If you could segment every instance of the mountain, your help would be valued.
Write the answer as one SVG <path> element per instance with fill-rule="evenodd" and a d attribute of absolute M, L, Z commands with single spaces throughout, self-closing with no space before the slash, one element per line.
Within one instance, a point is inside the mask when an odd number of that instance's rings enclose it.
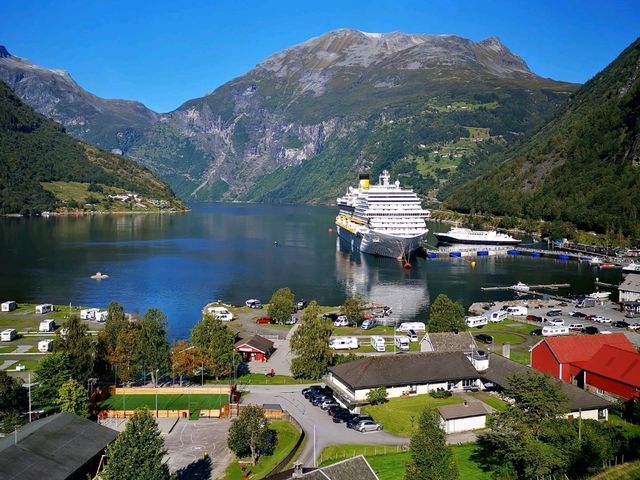
<path fill-rule="evenodd" d="M 576 92 L 558 114 L 526 142 L 514 151 L 510 158 L 494 170 L 454 192 L 446 201 L 448 207 L 462 211 L 482 211 L 502 215 L 522 216 L 538 219 L 569 221 L 582 228 L 601 232 L 615 230 L 640 239 L 640 38 L 620 54 L 618 58 Z"/>
<path fill-rule="evenodd" d="M 117 148 L 164 177 L 180 195 L 201 200 L 225 199 L 270 202 L 332 202 L 362 170 L 376 175 L 385 168 L 422 194 L 434 195 L 437 190 L 490 168 L 497 152 L 501 152 L 547 120 L 578 86 L 538 77 L 495 36 L 476 43 L 458 36 L 414 35 L 399 33 L 375 34 L 343 29 L 329 32 L 271 56 L 244 75 L 225 84 L 204 97 L 188 101 L 172 113 L 157 115 L 150 113 L 133 118 L 130 103 L 116 125 L 113 102 L 108 100 L 100 115 L 88 116 L 81 113 L 100 100 L 88 93 L 78 94 L 63 108 L 37 98 L 66 98 L 58 91 L 51 93 L 57 84 L 66 85 L 59 74 L 46 70 L 37 77 L 56 80 L 26 82 L 16 72 L 16 62 L 24 66 L 25 60 L 0 59 L 0 75 L 11 75 L 10 85 L 26 101 L 43 114 L 59 120 L 76 137 L 109 148 Z M 92 123 L 88 128 L 76 128 L 76 117 Z"/>
<path fill-rule="evenodd" d="M 176 199 L 168 185 L 154 176 L 149 170 L 126 158 L 108 153 L 66 135 L 60 125 L 35 112 L 18 98 L 5 83 L 0 82 L 0 213 L 15 213 L 30 214 L 63 209 L 110 210 L 155 210 L 159 208 L 184 208 L 181 202 Z M 108 195 L 121 195 L 127 192 L 140 194 L 134 201 L 109 200 Z"/>
<path fill-rule="evenodd" d="M 11 55 L 5 47 L 0 46 L 0 81 L 4 81 L 22 100 L 40 113 L 62 124 L 70 135 L 107 150 L 117 150 L 125 152 L 142 137 L 143 131 L 158 120 L 158 115 L 138 102 L 123 100 L 105 100 L 90 93 L 80 87 L 71 77 L 68 72 L 61 70 L 52 70 L 37 66 L 24 59 Z"/>

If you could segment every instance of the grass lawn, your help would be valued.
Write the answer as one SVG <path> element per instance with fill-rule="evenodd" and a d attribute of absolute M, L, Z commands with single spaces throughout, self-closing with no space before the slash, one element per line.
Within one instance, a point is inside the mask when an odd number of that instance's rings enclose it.
<path fill-rule="evenodd" d="M 394 480 L 404 478 L 406 463 L 410 457 L 410 453 L 402 451 L 402 447 L 394 446 L 348 445 L 334 445 L 323 449 L 320 459 L 322 467 L 353 456 L 363 454 L 375 472 L 381 480 Z M 489 472 L 484 472 L 479 465 L 470 459 L 475 447 L 473 444 L 451 446 L 458 465 L 461 480 L 487 480 L 491 478 Z M 394 453 L 381 453 L 386 450 Z"/>
<path fill-rule="evenodd" d="M 481 401 L 489 405 L 494 408 L 498 411 L 504 411 L 508 404 L 497 396 L 490 394 L 487 392 L 467 392 L 468 394 Z"/>
<path fill-rule="evenodd" d="M 588 478 L 591 480 L 635 480 L 640 478 L 640 461 L 634 461 L 636 462 L 631 462 L 614 467 L 606 471 Z"/>
<path fill-rule="evenodd" d="M 273 454 L 268 456 L 264 456 L 260 458 L 255 466 L 247 465 L 246 470 L 249 474 L 249 479 L 259 479 L 263 478 L 270 473 L 272 469 L 288 455 L 294 447 L 298 439 L 300 434 L 294 426 L 290 422 L 284 421 L 273 421 L 269 426 L 277 432 L 277 443 Z M 224 480 L 241 480 L 243 477 L 243 472 L 238 462 L 234 461 L 227 469 Z"/>
<path fill-rule="evenodd" d="M 425 407 L 434 408 L 444 405 L 463 403 L 463 398 L 455 396 L 442 399 L 436 399 L 426 394 L 400 398 L 393 398 L 384 404 L 376 405 L 371 405 L 363 408 L 364 412 L 372 416 L 377 422 L 381 424 L 386 431 L 407 437 L 411 436 L 413 429 L 413 424 Z"/>
<path fill-rule="evenodd" d="M 530 361 L 530 353 L 528 349 L 524 349 L 526 350 L 512 348 L 510 354 L 510 359 L 515 361 L 518 363 L 525 365 L 529 365 Z"/>
<path fill-rule="evenodd" d="M 0 353 L 9 353 L 13 352 L 16 348 L 16 346 L 14 345 L 9 345 L 5 346 L 0 346 Z"/>
<path fill-rule="evenodd" d="M 198 409 L 197 402 L 200 409 L 218 408 L 228 403 L 228 396 L 220 394 L 157 394 L 158 409 L 162 410 L 183 409 Z M 138 395 L 133 394 L 121 395 L 113 395 L 99 405 L 102 409 L 123 410 L 133 410 L 137 408 L 146 407 L 151 409 L 155 409 L 156 403 L 156 395 L 152 394 Z"/>
<path fill-rule="evenodd" d="M 636 425 L 628 422 L 622 418 L 615 414 L 609 413 L 609 423 L 621 426 L 625 431 L 629 435 L 635 435 L 640 436 L 640 425 Z"/>
<path fill-rule="evenodd" d="M 39 360 L 20 360 L 19 363 L 20 364 L 24 365 L 26 367 L 26 371 L 32 371 L 36 369 L 39 366 L 40 362 Z M 13 368 L 17 367 L 14 364 L 12 368 Z"/>
<path fill-rule="evenodd" d="M 282 375 L 268 376 L 264 374 L 254 373 L 247 373 L 237 377 L 237 381 L 238 385 L 246 384 L 247 385 L 273 385 L 296 384 L 305 384 L 312 383 L 312 381 L 305 379 L 297 379 L 291 376 Z"/>

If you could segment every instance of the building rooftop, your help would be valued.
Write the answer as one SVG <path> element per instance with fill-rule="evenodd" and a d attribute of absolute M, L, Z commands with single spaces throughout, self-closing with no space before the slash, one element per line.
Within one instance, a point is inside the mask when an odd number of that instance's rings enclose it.
<path fill-rule="evenodd" d="M 640 293 L 640 274 L 631 273 L 627 275 L 623 282 L 619 286 L 619 290 L 631 292 Z"/>
<path fill-rule="evenodd" d="M 423 339 L 421 347 L 423 352 L 464 352 L 472 350 L 476 345 L 475 341 L 471 332 L 464 331 L 459 333 L 449 332 L 427 333 Z"/>
<path fill-rule="evenodd" d="M 447 420 L 472 417 L 485 415 L 493 412 L 484 403 L 477 401 L 479 402 L 466 402 L 462 404 L 447 405 L 439 407 L 437 409 L 443 419 Z"/>
<path fill-rule="evenodd" d="M 612 334 L 580 335 L 549 337 L 545 338 L 535 345 L 530 350 L 532 351 L 542 343 L 546 343 L 559 363 L 570 363 L 588 360 L 604 345 L 611 345 L 627 351 L 635 352 L 636 350 L 624 333 L 616 333 Z"/>
<path fill-rule="evenodd" d="M 335 376 L 353 389 L 373 388 L 381 386 L 389 387 L 454 380 L 473 379 L 481 377 L 467 357 L 461 352 L 426 352 L 428 353 L 369 356 L 344 364 L 332 367 L 328 370 Z"/>
<path fill-rule="evenodd" d="M 541 375 L 543 374 L 527 366 L 523 365 L 494 353 L 491 353 L 489 361 L 489 369 L 481 375 L 487 381 L 493 383 L 503 388 L 509 387 L 509 376 L 516 373 L 525 373 Z M 607 408 L 611 406 L 611 402 L 588 392 L 572 384 L 566 383 L 558 379 L 551 377 L 554 381 L 559 383 L 561 389 L 567 398 L 569 409 L 574 412 L 580 409 L 586 410 L 597 408 Z"/>
<path fill-rule="evenodd" d="M 60 413 L 26 425 L 17 431 L 18 440 L 16 444 L 14 435 L 10 435 L 0 440 L 0 478 L 18 480 L 67 479 L 80 469 L 117 437 L 117 432 L 88 420 L 69 413 Z"/>
<path fill-rule="evenodd" d="M 573 364 L 584 370 L 635 387 L 640 388 L 640 355 L 637 351 L 632 352 L 609 345 L 604 345 L 589 360 L 577 362 Z"/>
<path fill-rule="evenodd" d="M 259 335 L 255 335 L 246 340 L 241 340 L 235 343 L 236 348 L 246 345 L 263 353 L 270 353 L 273 349 L 275 343 Z"/>

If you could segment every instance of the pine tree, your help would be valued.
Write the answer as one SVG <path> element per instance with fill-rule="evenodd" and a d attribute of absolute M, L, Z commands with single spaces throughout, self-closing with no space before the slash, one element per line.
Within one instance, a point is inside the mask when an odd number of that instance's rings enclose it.
<path fill-rule="evenodd" d="M 455 480 L 459 478 L 458 469 L 452 451 L 446 444 L 446 437 L 444 431 L 440 428 L 438 415 L 434 410 L 425 409 L 420 416 L 417 427 L 411 439 L 410 445 L 411 457 L 407 464 L 405 479 L 410 480 Z"/>
<path fill-rule="evenodd" d="M 146 409 L 136 411 L 127 424 L 126 429 L 107 450 L 107 464 L 102 476 L 103 480 L 161 480 L 171 478 L 167 465 L 163 462 L 163 458 L 166 453 L 162 437 L 154 419 L 150 412 Z"/>

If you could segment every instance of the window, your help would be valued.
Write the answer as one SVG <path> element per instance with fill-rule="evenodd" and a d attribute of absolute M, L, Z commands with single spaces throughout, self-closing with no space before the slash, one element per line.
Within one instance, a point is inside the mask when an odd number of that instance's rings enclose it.
<path fill-rule="evenodd" d="M 417 385 L 410 385 L 408 388 L 411 393 L 417 393 Z"/>
<path fill-rule="evenodd" d="M 476 381 L 472 379 L 464 379 L 462 382 L 462 384 L 463 388 L 467 389 L 470 388 L 474 388 L 476 385 Z"/>
<path fill-rule="evenodd" d="M 604 420 L 607 418 L 606 411 L 607 413 L 607 409 L 598 409 L 598 420 Z"/>

